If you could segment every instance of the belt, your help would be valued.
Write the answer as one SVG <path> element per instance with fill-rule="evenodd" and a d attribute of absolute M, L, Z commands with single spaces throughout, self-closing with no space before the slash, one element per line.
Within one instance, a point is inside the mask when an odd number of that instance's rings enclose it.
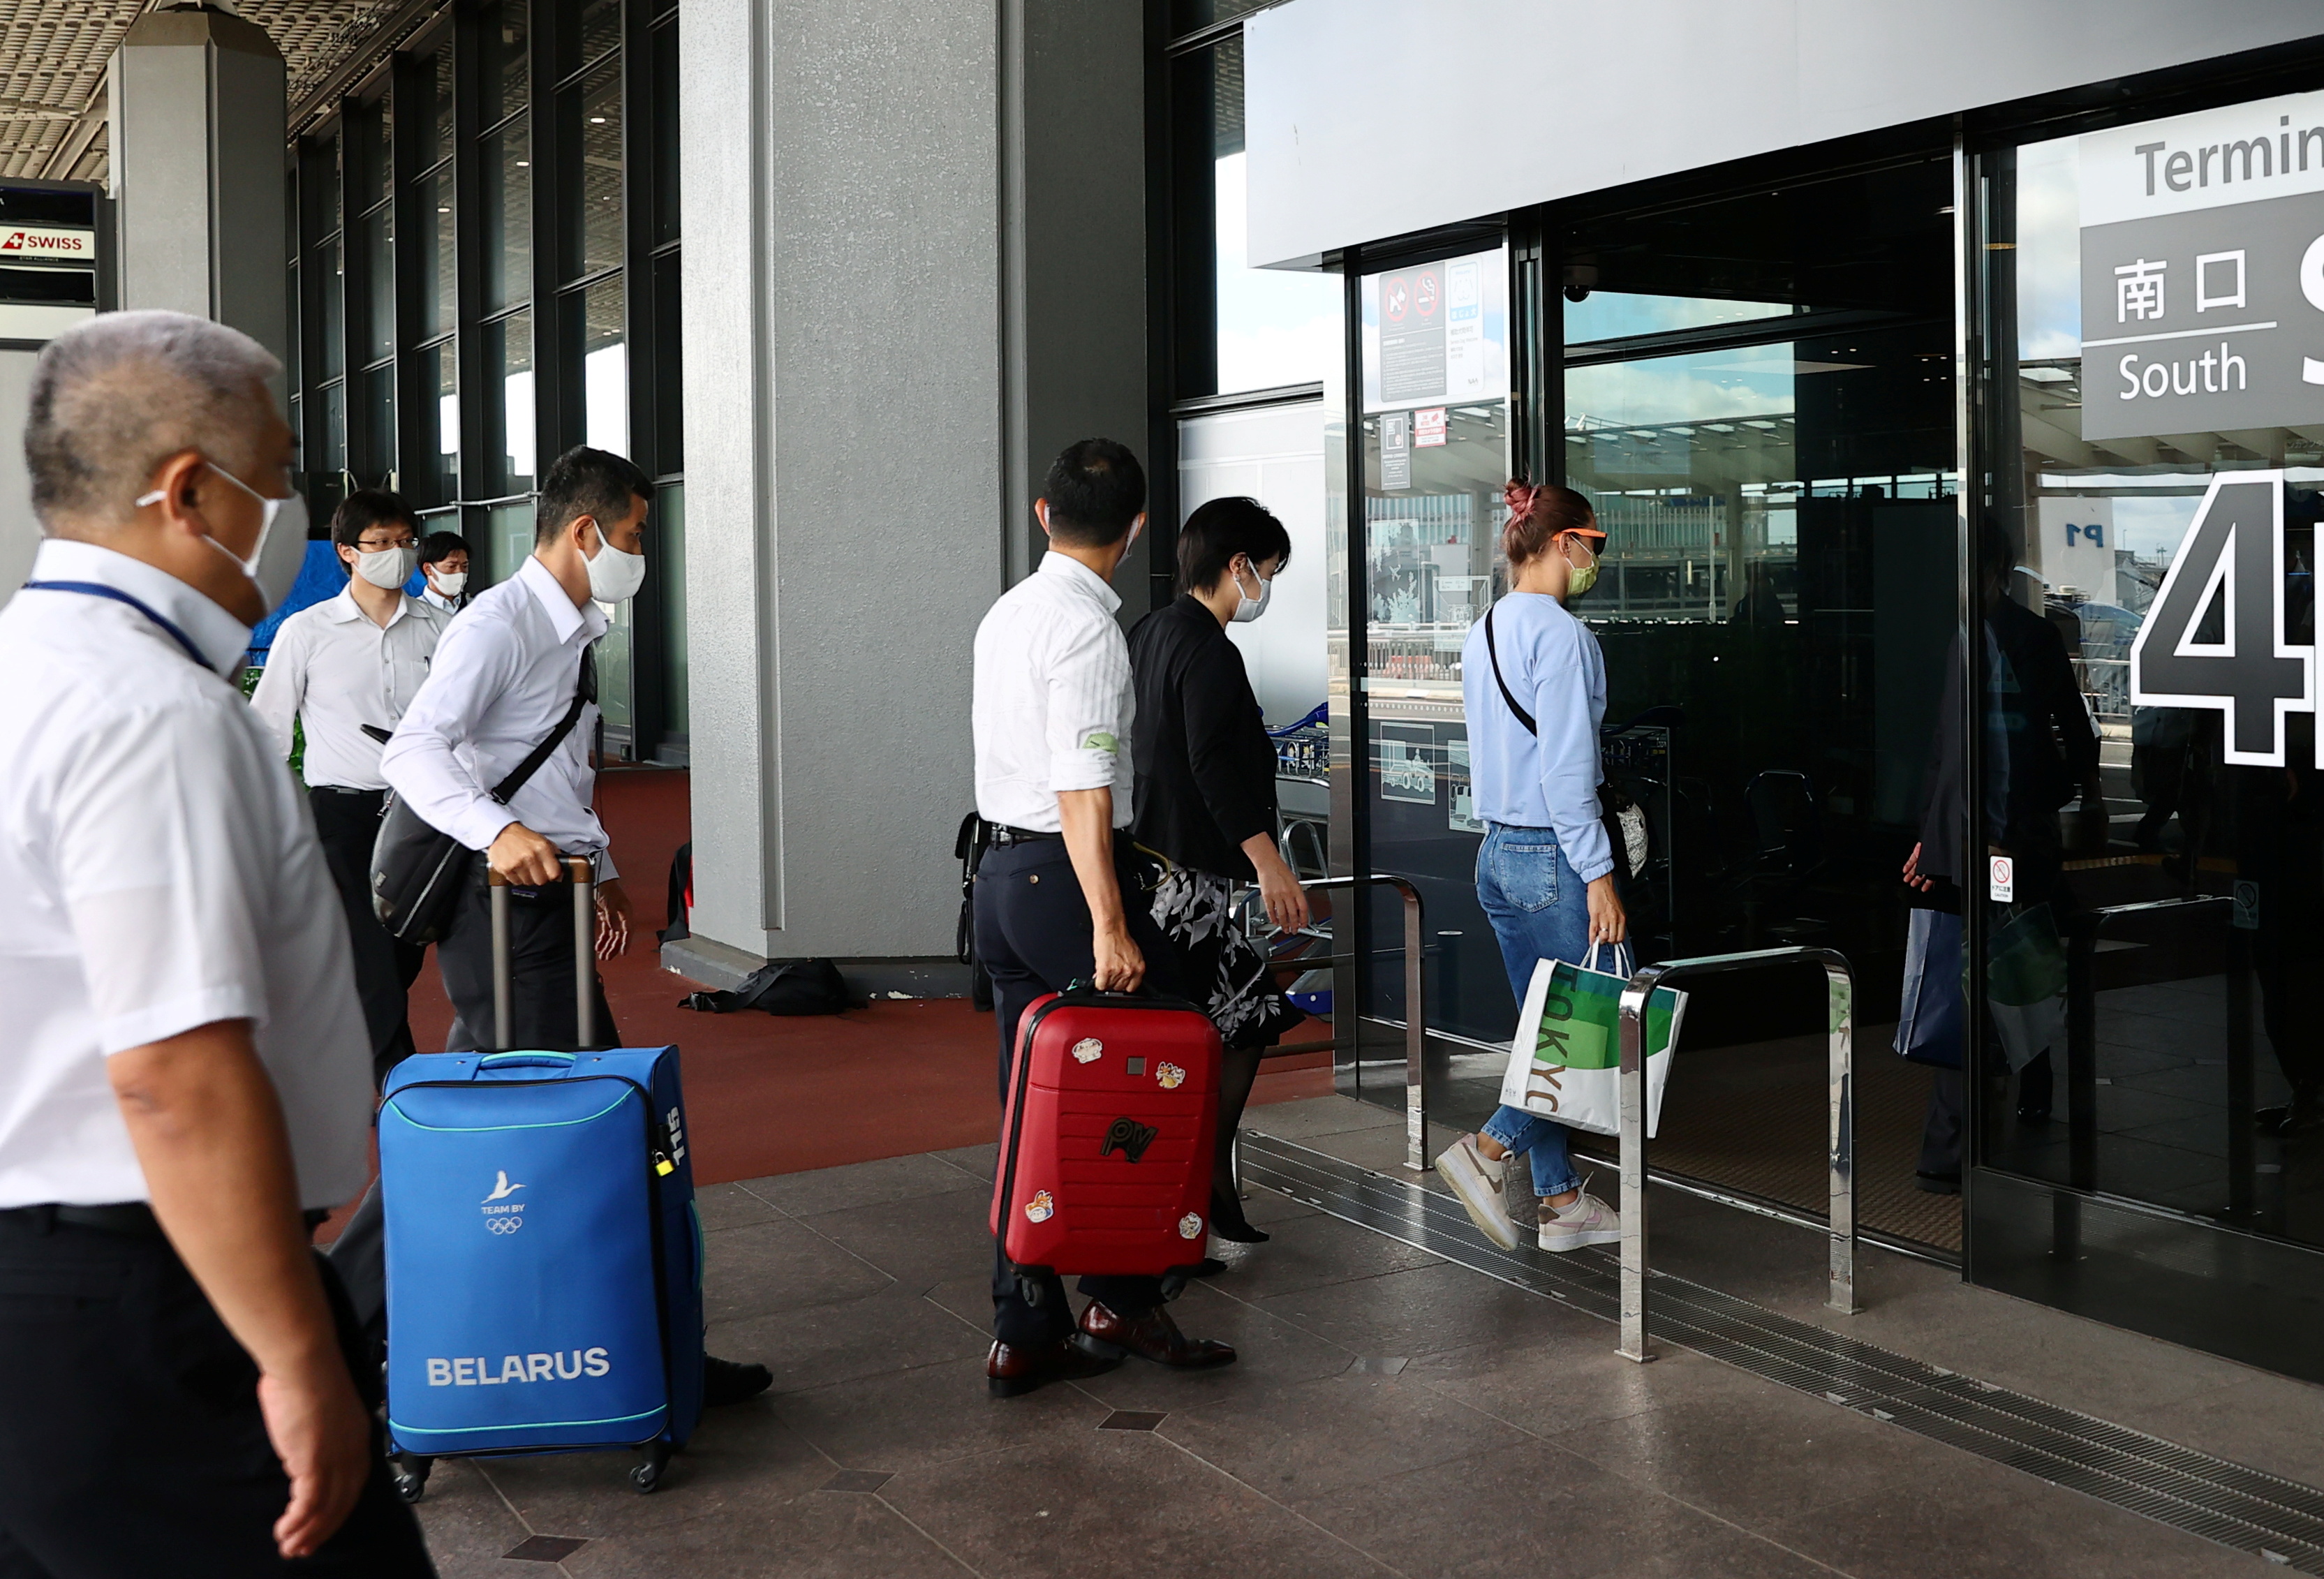
<path fill-rule="evenodd" d="M 1056 832 L 1042 832 L 1022 829 L 1004 825 L 990 824 L 990 843 L 999 847 L 1025 844 L 1062 841 L 1063 834 Z"/>
<path fill-rule="evenodd" d="M 381 798 L 387 792 L 383 790 L 368 790 L 328 784 L 314 784 L 309 786 L 310 790 L 341 796 Z"/>
<path fill-rule="evenodd" d="M 14 1222 L 43 1236 L 61 1223 L 123 1235 L 159 1238 L 165 1235 L 149 1205 L 141 1202 L 90 1205 L 45 1204 L 0 1210 L 0 1219 Z"/>

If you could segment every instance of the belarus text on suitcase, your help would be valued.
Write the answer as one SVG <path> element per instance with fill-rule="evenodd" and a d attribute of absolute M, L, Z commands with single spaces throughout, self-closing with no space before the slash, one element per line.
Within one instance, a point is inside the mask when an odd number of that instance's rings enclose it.
<path fill-rule="evenodd" d="M 703 1362 L 699 1242 L 676 1048 L 424 1055 L 403 1061 L 390 1076 L 379 1125 L 388 1305 L 390 1433 L 395 1451 L 408 1457 L 639 1447 L 646 1457 L 632 1475 L 641 1490 L 652 1490 L 671 1451 L 683 1445 L 700 1415 Z M 592 973 L 586 952 L 576 964 L 586 983 Z M 586 885 L 575 885 L 577 906 L 590 903 Z M 496 974 L 505 974 L 505 949 L 496 949 Z"/>
<path fill-rule="evenodd" d="M 1061 1274 L 1188 1276 L 1197 1269 L 1205 1251 L 1221 1043 L 1213 1021 L 1192 1005 L 1179 1001 L 1074 990 L 1041 998 L 1028 1007 L 1019 1028 L 991 1214 L 991 1227 L 1010 1260 L 1023 1268 L 1046 1268 Z"/>

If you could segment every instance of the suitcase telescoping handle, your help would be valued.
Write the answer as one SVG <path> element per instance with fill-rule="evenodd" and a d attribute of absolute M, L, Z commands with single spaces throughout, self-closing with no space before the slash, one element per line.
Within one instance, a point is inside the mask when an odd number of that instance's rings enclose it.
<path fill-rule="evenodd" d="M 595 974 L 594 969 L 595 925 L 593 863 L 586 856 L 564 855 L 560 859 L 574 896 L 574 938 L 576 964 L 576 1045 L 584 1049 L 594 1045 Z M 510 1047 L 513 1013 L 511 956 L 509 879 L 496 869 L 488 872 L 493 1002 L 493 1045 L 500 1050 Z"/>

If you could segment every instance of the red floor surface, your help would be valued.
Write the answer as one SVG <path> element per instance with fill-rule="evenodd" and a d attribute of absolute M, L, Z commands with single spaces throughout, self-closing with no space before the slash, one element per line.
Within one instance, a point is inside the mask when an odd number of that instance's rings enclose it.
<path fill-rule="evenodd" d="M 629 953 L 603 967 L 609 1001 L 627 1045 L 679 1044 L 698 1181 L 715 1183 L 980 1143 L 993 1139 L 998 1127 L 994 1020 L 963 1000 L 881 1001 L 841 1015 L 784 1019 L 752 1011 L 731 1015 L 699 1014 L 677 1006 L 696 985 L 661 970 L 653 932 L 665 923 L 667 876 L 673 853 L 688 836 L 688 780 L 683 770 L 624 769 L 600 775 L 597 801 L 641 928 Z M 1254 1092 L 1253 1104 L 1327 1094 L 1333 1088 L 1327 1054 L 1273 1060 Z M 420 1048 L 439 1050 L 453 1016 L 431 960 L 411 994 L 410 1022 Z M 936 894 L 931 904 L 951 905 L 949 895 Z"/>

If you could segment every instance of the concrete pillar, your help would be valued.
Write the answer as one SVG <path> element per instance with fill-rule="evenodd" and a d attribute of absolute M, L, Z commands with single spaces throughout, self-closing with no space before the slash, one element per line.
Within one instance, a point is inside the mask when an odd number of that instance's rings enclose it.
<path fill-rule="evenodd" d="M 1051 455 L 1073 438 L 1106 431 L 1143 452 L 1146 426 L 1142 14 L 1138 0 L 876 0 L 839 7 L 792 0 L 689 0 L 680 13 L 689 658 L 696 938 L 664 951 L 672 965 L 724 985 L 763 957 L 833 956 L 869 991 L 939 992 L 965 986 L 951 960 L 959 897 L 952 834 L 973 804 L 970 692 L 973 633 L 991 601 L 1035 557 L 1029 500 Z M 1141 577 L 1128 568 L 1119 581 L 1133 613 L 1145 604 Z"/>
<path fill-rule="evenodd" d="M 145 14 L 132 24 L 112 60 L 109 108 L 110 182 L 116 207 L 119 305 L 125 309 L 167 309 L 210 318 L 245 332 L 288 362 L 284 151 L 286 84 L 284 59 L 263 28 L 212 5 L 180 5 Z"/>

